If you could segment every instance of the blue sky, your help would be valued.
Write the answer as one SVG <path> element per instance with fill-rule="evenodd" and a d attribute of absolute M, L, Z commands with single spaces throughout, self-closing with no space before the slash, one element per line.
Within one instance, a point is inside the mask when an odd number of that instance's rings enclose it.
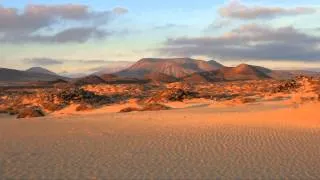
<path fill-rule="evenodd" d="M 94 60 L 115 61 L 136 61 L 144 57 L 191 57 L 205 59 L 215 59 L 227 65 L 233 65 L 244 62 L 278 69 L 299 68 L 320 68 L 320 24 L 319 1 L 314 0 L 304 1 L 292 0 L 288 1 L 270 0 L 233 0 L 229 1 L 213 0 L 184 1 L 180 0 L 171 1 L 123 0 L 110 0 L 106 1 L 96 0 L 80 0 L 76 1 L 56 0 L 50 2 L 43 0 L 0 0 L 0 55 L 1 67 L 24 69 L 32 66 L 41 65 L 58 72 L 66 71 L 71 72 L 80 70 L 87 71 L 100 65 L 95 63 L 88 63 L 85 67 L 77 62 L 84 60 L 89 62 Z M 45 64 L 43 59 L 52 60 Z M 43 60 L 37 64 L 38 59 Z M 11 11 L 13 7 L 16 11 Z"/>

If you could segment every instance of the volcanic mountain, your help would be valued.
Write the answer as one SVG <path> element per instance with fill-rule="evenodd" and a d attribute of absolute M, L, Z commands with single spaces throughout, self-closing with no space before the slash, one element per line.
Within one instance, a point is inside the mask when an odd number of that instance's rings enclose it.
<path fill-rule="evenodd" d="M 273 71 L 266 68 L 258 66 L 254 66 L 246 64 L 241 64 L 235 67 L 227 67 L 219 69 L 220 73 L 218 74 L 222 74 L 224 79 L 227 80 L 249 80 L 266 79 L 271 77 L 267 75 Z"/>
<path fill-rule="evenodd" d="M 94 75 L 89 75 L 91 76 L 87 76 L 82 78 L 78 78 L 73 80 L 72 83 L 79 86 L 83 85 L 92 84 L 101 84 L 105 83 L 105 80 L 98 76 Z"/>
<path fill-rule="evenodd" d="M 37 72 L 33 72 L 33 70 L 29 71 L 22 71 L 13 69 L 1 68 L 0 69 L 0 81 L 3 82 L 22 82 L 41 81 L 54 81 L 60 79 L 66 79 L 66 78 L 54 74 L 42 73 Z"/>
<path fill-rule="evenodd" d="M 214 61 L 209 61 L 197 60 L 189 58 L 174 58 L 170 59 L 150 58 L 142 59 L 130 67 L 116 74 L 120 76 L 129 77 L 143 78 L 151 73 L 159 73 L 178 78 L 184 77 L 193 73 L 200 72 L 217 70 L 218 69 L 224 67 L 224 66 Z"/>
<path fill-rule="evenodd" d="M 273 71 L 263 67 L 244 64 L 241 64 L 235 67 L 224 67 L 217 70 L 212 71 L 195 73 L 190 75 L 183 78 L 184 81 L 189 82 L 195 83 L 200 82 L 208 82 L 227 81 L 248 80 L 249 80 L 267 79 L 271 77 L 267 74 L 273 73 L 271 72 Z"/>

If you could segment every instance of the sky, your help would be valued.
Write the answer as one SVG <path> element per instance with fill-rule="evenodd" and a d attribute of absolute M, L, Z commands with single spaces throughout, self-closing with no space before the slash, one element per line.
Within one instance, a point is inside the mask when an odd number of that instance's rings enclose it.
<path fill-rule="evenodd" d="M 226 65 L 232 66 L 242 63 L 246 63 L 263 66 L 275 69 L 297 69 L 320 70 L 320 2 L 316 0 L 301 1 L 297 0 L 202 0 L 193 1 L 177 0 L 148 1 L 144 0 L 110 0 L 106 1 L 96 0 L 53 0 L 49 2 L 45 0 L 0 0 L 0 67 L 19 69 L 26 69 L 33 66 L 41 66 L 59 73 L 64 72 L 89 72 L 102 66 L 111 66 L 117 62 L 134 61 L 148 57 L 189 57 L 206 60 L 214 59 Z"/>

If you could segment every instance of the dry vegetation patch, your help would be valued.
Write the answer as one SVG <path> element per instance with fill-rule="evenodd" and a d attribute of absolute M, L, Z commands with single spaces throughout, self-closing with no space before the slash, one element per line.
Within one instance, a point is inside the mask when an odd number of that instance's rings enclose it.
<path fill-rule="evenodd" d="M 27 107 L 29 108 L 25 108 L 19 111 L 17 118 L 19 119 L 24 118 L 42 117 L 45 116 L 44 112 L 38 107 Z"/>
<path fill-rule="evenodd" d="M 144 109 L 157 110 L 155 104 L 177 101 L 181 101 L 198 98 L 208 99 L 223 103 L 228 103 L 232 101 L 240 103 L 251 103 L 259 100 L 266 101 L 274 101 L 291 100 L 296 103 L 303 103 L 307 102 L 320 101 L 320 79 L 315 77 L 299 76 L 293 79 L 284 81 L 280 80 L 267 79 L 263 80 L 233 81 L 193 84 L 183 82 L 152 84 L 108 84 L 86 85 L 81 87 L 69 86 L 65 86 L 62 88 L 22 88 L 20 87 L 0 89 L 0 113 L 8 113 L 14 115 L 18 114 L 21 109 L 34 106 L 40 107 L 47 112 L 53 112 L 58 111 L 72 104 L 80 104 L 77 111 L 91 110 L 106 105 L 126 103 L 132 99 L 136 99 L 142 106 L 145 104 L 151 104 L 154 106 Z M 124 112 L 137 111 L 141 111 L 141 108 L 129 108 L 121 110 Z M 272 98 L 273 97 L 281 97 L 285 98 Z"/>

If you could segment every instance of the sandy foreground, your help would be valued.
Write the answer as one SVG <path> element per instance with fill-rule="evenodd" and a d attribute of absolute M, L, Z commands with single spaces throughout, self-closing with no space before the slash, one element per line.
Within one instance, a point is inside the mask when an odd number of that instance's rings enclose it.
<path fill-rule="evenodd" d="M 298 107 L 294 107 L 286 105 L 268 104 L 245 105 L 233 107 L 194 102 L 192 103 L 172 103 L 168 105 L 177 108 L 169 111 L 149 112 L 115 113 L 125 105 L 113 106 L 91 112 L 81 113 L 73 113 L 72 108 L 41 118 L 20 120 L 4 115 L 0 115 L 0 179 L 215 179 L 219 178 L 224 179 L 320 179 L 320 104 L 309 104 Z"/>

